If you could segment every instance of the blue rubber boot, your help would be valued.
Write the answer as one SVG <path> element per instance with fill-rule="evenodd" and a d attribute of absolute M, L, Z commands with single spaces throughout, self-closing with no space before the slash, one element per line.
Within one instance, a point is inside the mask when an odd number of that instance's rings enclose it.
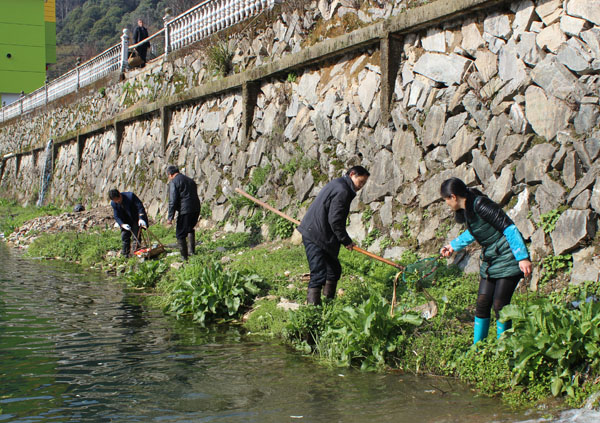
<path fill-rule="evenodd" d="M 503 322 L 497 321 L 497 338 L 499 339 L 503 332 L 504 332 L 512 327 L 512 322 L 513 321 L 509 320 L 505 322 Z"/>
<path fill-rule="evenodd" d="M 474 338 L 473 345 L 480 341 L 488 336 L 490 322 L 490 318 L 481 318 L 475 317 L 474 330 Z"/>

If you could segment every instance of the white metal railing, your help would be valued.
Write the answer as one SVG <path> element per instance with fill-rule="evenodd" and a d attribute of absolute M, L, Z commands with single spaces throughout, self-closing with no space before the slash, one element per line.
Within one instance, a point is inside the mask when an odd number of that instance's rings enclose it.
<path fill-rule="evenodd" d="M 158 49 L 165 60 L 169 53 L 182 48 L 271 8 L 283 0 L 205 0 L 196 6 L 174 18 L 167 14 L 164 18 L 164 28 L 137 44 L 129 46 L 128 30 L 124 28 L 120 43 L 113 46 L 96 56 L 31 93 L 22 97 L 10 105 L 0 108 L 0 123 L 32 111 L 56 99 L 77 91 L 81 87 L 88 85 L 112 72 L 119 70 L 123 72 L 129 67 L 127 61 L 130 50 L 141 44 L 155 40 L 164 39 L 163 48 Z"/>

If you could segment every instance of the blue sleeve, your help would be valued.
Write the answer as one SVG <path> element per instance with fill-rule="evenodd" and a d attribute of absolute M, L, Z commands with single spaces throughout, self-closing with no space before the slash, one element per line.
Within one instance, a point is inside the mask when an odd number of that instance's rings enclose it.
<path fill-rule="evenodd" d="M 452 240 L 450 244 L 454 251 L 456 252 L 461 250 L 473 242 L 475 239 L 469 231 L 470 230 L 467 230 L 453 240 Z"/>
<path fill-rule="evenodd" d="M 519 261 L 530 258 L 523 239 L 521 234 L 517 228 L 513 223 L 505 229 L 503 233 L 507 240 L 514 256 L 517 261 Z"/>

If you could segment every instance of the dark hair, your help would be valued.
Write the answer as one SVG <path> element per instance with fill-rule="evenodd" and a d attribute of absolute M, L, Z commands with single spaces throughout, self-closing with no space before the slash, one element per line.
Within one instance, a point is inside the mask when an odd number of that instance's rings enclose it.
<path fill-rule="evenodd" d="M 350 168 L 347 172 L 347 176 L 350 176 L 351 173 L 354 173 L 359 176 L 370 176 L 370 174 L 367 170 L 367 169 L 362 166 L 358 165 Z"/>
<path fill-rule="evenodd" d="M 166 170 L 168 175 L 173 175 L 179 173 L 179 170 L 177 166 L 173 165 L 169 165 Z"/>
<path fill-rule="evenodd" d="M 440 189 L 440 193 L 443 199 L 448 198 L 452 195 L 468 199 L 470 192 L 465 183 L 459 178 L 454 177 L 444 181 L 441 185 Z"/>
<path fill-rule="evenodd" d="M 111 189 L 109 192 L 109 199 L 112 200 L 119 198 L 121 196 L 120 192 L 116 189 Z"/>
<path fill-rule="evenodd" d="M 476 188 L 468 188 L 464 182 L 458 178 L 454 177 L 444 181 L 441 185 L 440 189 L 440 193 L 443 199 L 448 198 L 452 195 L 456 195 L 456 196 L 469 199 L 473 198 L 477 196 L 484 196 L 486 195 Z"/>
<path fill-rule="evenodd" d="M 454 177 L 444 181 L 441 185 L 440 192 L 443 199 L 448 198 L 452 195 L 467 199 L 465 210 L 457 210 L 455 213 L 455 218 L 458 223 L 464 223 L 466 220 L 466 214 L 472 214 L 473 202 L 476 196 L 486 196 L 481 191 L 475 188 L 468 188 L 464 182 L 458 178 Z"/>

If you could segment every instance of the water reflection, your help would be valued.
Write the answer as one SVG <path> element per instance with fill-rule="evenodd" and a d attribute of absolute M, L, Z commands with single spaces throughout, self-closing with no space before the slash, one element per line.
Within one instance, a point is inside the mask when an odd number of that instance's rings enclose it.
<path fill-rule="evenodd" d="M 510 422 L 526 420 L 526 416 L 510 413 L 495 400 L 474 397 L 466 388 L 452 380 L 369 373 L 319 366 L 274 341 L 247 337 L 234 327 L 204 329 L 168 318 L 141 305 L 138 296 L 126 292 L 121 284 L 106 280 L 102 275 L 57 263 L 45 263 L 28 260 L 0 245 L 0 392 L 1 422 L 296 422 Z"/>

